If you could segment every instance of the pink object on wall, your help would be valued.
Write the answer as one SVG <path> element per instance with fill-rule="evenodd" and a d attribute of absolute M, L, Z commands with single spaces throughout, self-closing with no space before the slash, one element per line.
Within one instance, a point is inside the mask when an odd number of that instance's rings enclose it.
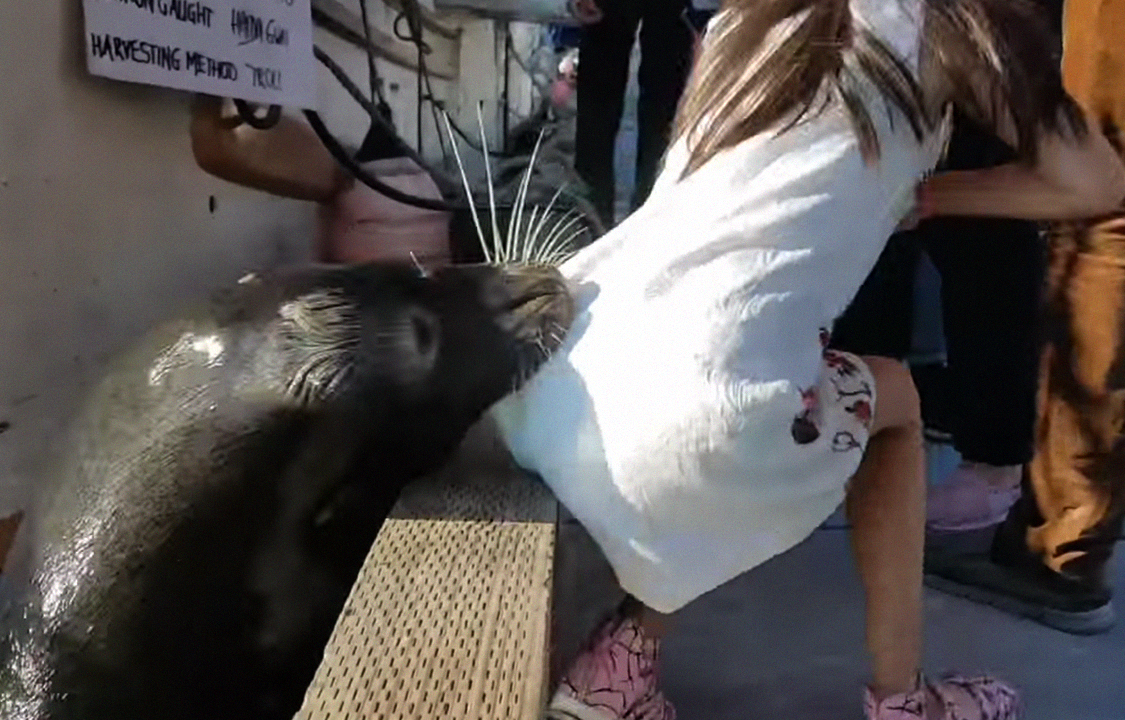
<path fill-rule="evenodd" d="M 451 260 L 449 237 L 450 213 L 427 210 L 395 201 L 356 181 L 351 187 L 337 195 L 325 210 L 321 248 L 321 260 L 333 263 L 353 263 L 377 260 L 400 260 L 411 263 L 411 252 L 423 267 L 429 268 L 449 264 Z M 413 196 L 437 200 L 443 199 L 440 192 L 430 176 L 412 160 L 404 157 L 379 160 L 364 164 L 364 168 L 388 185 Z"/>

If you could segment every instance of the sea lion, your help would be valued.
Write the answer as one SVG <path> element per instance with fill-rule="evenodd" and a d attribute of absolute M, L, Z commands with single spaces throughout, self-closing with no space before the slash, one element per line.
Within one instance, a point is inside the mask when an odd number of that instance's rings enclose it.
<path fill-rule="evenodd" d="M 7 608 L 0 645 L 0 718 L 16 720 L 290 720 L 297 711 L 366 554 L 404 483 L 439 467 L 486 409 L 526 378 L 560 341 L 574 314 L 571 294 L 558 272 L 549 267 L 452 266 L 428 274 L 409 265 L 369 264 L 349 267 L 315 267 L 244 279 L 193 313 L 163 324 L 116 360 L 79 415 L 65 450 L 44 481 L 45 501 L 17 542 L 27 591 Z"/>

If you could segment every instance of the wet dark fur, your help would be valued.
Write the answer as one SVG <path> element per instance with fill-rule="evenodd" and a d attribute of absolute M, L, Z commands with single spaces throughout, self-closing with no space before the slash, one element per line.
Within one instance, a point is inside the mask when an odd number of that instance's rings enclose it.
<path fill-rule="evenodd" d="M 515 276 L 485 266 L 452 268 L 427 279 L 410 267 L 375 265 L 350 268 L 311 268 L 243 282 L 190 317 L 165 324 L 120 358 L 86 404 L 63 454 L 45 480 L 45 505 L 31 516 L 17 560 L 30 580 L 25 597 L 6 609 L 0 653 L 0 717 L 7 720 L 290 720 L 298 708 L 351 586 L 386 514 L 406 481 L 435 469 L 450 457 L 470 425 L 542 360 L 570 320 L 570 299 L 554 270 L 519 271 Z"/>

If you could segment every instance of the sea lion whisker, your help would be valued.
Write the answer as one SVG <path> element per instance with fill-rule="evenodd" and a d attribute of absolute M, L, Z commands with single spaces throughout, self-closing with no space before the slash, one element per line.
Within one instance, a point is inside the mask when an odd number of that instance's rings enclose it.
<path fill-rule="evenodd" d="M 545 351 L 541 350 L 540 357 L 535 359 L 531 364 L 525 362 L 521 364 L 520 371 L 518 375 L 519 379 L 517 385 L 517 389 L 525 384 L 532 376 L 542 360 L 546 356 Z"/>
<path fill-rule="evenodd" d="M 517 191 L 513 211 L 510 217 L 506 241 L 509 246 L 509 260 L 517 256 L 519 233 L 523 213 L 525 209 L 527 193 L 544 134 L 543 130 L 541 129 L 535 145 Z"/>
<path fill-rule="evenodd" d="M 545 128 L 541 128 L 531 155 L 517 195 L 516 210 L 512 217 L 513 223 L 510 223 L 509 234 L 509 239 L 513 244 L 513 257 L 518 260 L 526 258 L 525 249 L 526 244 L 521 236 L 521 227 L 531 180 L 539 155 L 545 133 Z"/>
<path fill-rule="evenodd" d="M 561 241 L 565 232 L 575 223 L 581 219 L 581 215 L 576 211 L 571 209 L 557 222 L 548 235 L 539 257 L 548 257 L 561 248 Z"/>
<path fill-rule="evenodd" d="M 574 252 L 566 252 L 560 251 L 553 254 L 544 259 L 541 263 L 543 265 L 552 266 L 556 267 L 561 265 L 566 262 L 569 258 L 573 256 Z"/>
<path fill-rule="evenodd" d="M 516 371 L 513 375 L 511 382 L 510 393 L 516 392 L 525 380 L 526 370 L 526 361 L 523 353 L 520 353 L 516 359 Z"/>
<path fill-rule="evenodd" d="M 540 221 L 538 225 L 541 228 L 542 218 L 546 214 L 546 210 L 541 206 L 536 206 L 533 210 L 527 224 L 523 229 L 522 236 L 517 246 L 516 261 L 525 264 L 536 264 L 540 262 L 539 252 L 542 233 L 532 227 L 536 225 L 536 220 Z"/>
<path fill-rule="evenodd" d="M 307 407 L 322 399 L 330 396 L 341 388 L 350 372 L 346 358 L 324 351 L 309 358 L 298 368 L 294 371 L 293 376 L 286 384 L 286 394 L 299 405 Z"/>
<path fill-rule="evenodd" d="M 578 227 L 569 235 L 565 239 L 561 244 L 561 248 L 551 257 L 556 260 L 560 257 L 564 259 L 568 258 L 575 253 L 570 244 L 586 232 L 586 227 Z M 557 264 L 557 262 L 552 262 L 548 264 Z"/>
<path fill-rule="evenodd" d="M 492 264 L 493 258 L 483 233 L 483 229 L 462 159 L 458 148 L 457 141 L 453 133 L 450 119 L 447 111 L 443 110 L 442 114 L 445 124 L 447 133 L 450 139 L 453 152 L 461 178 L 466 197 L 477 234 L 486 262 Z"/>
<path fill-rule="evenodd" d="M 539 204 L 532 208 L 531 216 L 524 230 L 521 247 L 520 258 L 526 262 L 530 260 L 530 252 L 534 238 L 532 234 L 532 229 L 540 212 L 543 208 Z"/>
<path fill-rule="evenodd" d="M 540 259 L 540 263 L 545 265 L 556 266 L 567 260 L 574 255 L 576 250 L 569 244 L 576 238 L 582 235 L 585 230 L 584 228 L 578 228 L 570 235 L 560 239 L 560 241 L 556 243 L 556 247 Z"/>
<path fill-rule="evenodd" d="M 568 218 L 571 211 L 567 211 L 560 219 L 556 221 L 540 242 L 534 256 L 537 262 L 542 262 L 556 250 L 557 231 L 560 225 Z"/>
<path fill-rule="evenodd" d="M 563 191 L 567 187 L 565 182 L 555 192 L 545 208 L 537 226 L 531 236 L 532 240 L 528 241 L 532 250 L 537 248 L 536 244 L 541 236 L 541 232 L 557 201 Z"/>
<path fill-rule="evenodd" d="M 489 157 L 490 153 L 483 121 L 483 101 L 479 101 L 477 105 L 477 114 L 479 134 L 480 135 L 488 190 L 489 204 L 492 223 L 492 243 L 494 248 L 502 247 L 497 215 L 497 211 L 493 183 L 491 164 Z M 503 263 L 507 262 L 506 258 L 501 256 L 498 262 Z"/>

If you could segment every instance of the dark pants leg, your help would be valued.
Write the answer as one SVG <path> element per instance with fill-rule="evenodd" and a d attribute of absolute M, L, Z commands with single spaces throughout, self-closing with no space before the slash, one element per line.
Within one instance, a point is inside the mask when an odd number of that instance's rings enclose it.
<path fill-rule="evenodd" d="M 947 416 L 954 446 L 965 460 L 999 466 L 1024 464 L 1031 459 L 1038 371 L 1038 321 L 1045 267 L 1045 249 L 1036 224 L 1021 221 L 944 219 L 925 224 L 922 242 L 942 278 L 942 306 L 947 363 L 943 385 L 949 402 Z"/>
<path fill-rule="evenodd" d="M 631 203 L 633 209 L 639 207 L 647 197 L 655 181 L 669 138 L 677 107 L 690 70 L 693 50 L 693 35 L 683 16 L 686 5 L 685 0 L 645 0 L 640 32 L 641 60 L 638 75 L 639 92 L 638 103 L 638 129 L 635 189 Z"/>
<path fill-rule="evenodd" d="M 859 355 L 880 356 L 904 360 L 910 351 L 913 323 L 913 288 L 919 253 L 915 231 L 895 234 L 891 237 L 872 270 L 846 310 L 836 321 L 832 331 L 830 347 Z"/>
<path fill-rule="evenodd" d="M 1038 378 L 1039 320 L 1045 272 L 1045 248 L 1037 224 L 1025 220 L 941 218 L 925 223 L 920 229 L 920 241 L 942 278 L 942 303 L 947 362 L 945 382 L 948 403 L 946 416 L 955 447 L 965 460 L 999 466 L 1023 464 L 1031 460 Z M 949 169 L 973 169 L 1013 161 L 1014 151 L 988 131 L 958 116 L 945 167 Z"/>
<path fill-rule="evenodd" d="M 911 355 L 914 330 L 914 291 L 922 248 L 922 235 L 918 229 L 893 235 L 852 302 L 834 325 L 831 342 L 833 348 L 863 355 L 872 355 L 904 360 Z M 923 420 L 928 432 L 949 433 L 951 405 L 946 387 L 948 383 L 946 368 L 938 365 L 911 366 L 911 371 L 921 399 Z"/>
<path fill-rule="evenodd" d="M 925 249 L 941 277 L 944 331 L 948 366 L 941 373 L 925 373 L 926 387 L 920 387 L 927 421 L 951 433 L 956 448 L 966 460 L 997 465 L 1017 465 L 1030 461 L 1035 414 L 1039 335 L 1037 327 L 1045 267 L 1043 244 L 1035 223 L 1007 220 L 942 218 L 925 222 L 914 231 L 894 235 L 853 303 L 837 323 L 832 341 L 848 351 L 902 358 L 910 352 L 913 287 L 919 252 Z M 1010 160 L 1013 151 L 989 133 L 958 116 L 945 167 L 952 170 L 985 167 Z"/>
<path fill-rule="evenodd" d="M 612 226 L 614 217 L 615 186 L 614 175 L 614 150 L 623 110 L 632 48 L 641 15 L 639 0 L 605 0 L 599 4 L 603 12 L 603 19 L 598 23 L 583 27 L 580 45 L 580 63 L 577 84 L 576 170 L 589 187 L 592 202 L 606 226 Z"/>
<path fill-rule="evenodd" d="M 1046 315 L 1046 343 L 1042 359 L 1036 450 L 1028 475 L 1030 489 L 997 538 L 1004 552 L 1003 541 L 1022 543 L 1050 569 L 1087 587 L 1104 588 L 1106 567 L 1125 520 L 1125 215 L 1096 224 L 1057 228 L 1051 237 L 1049 282 Z"/>

